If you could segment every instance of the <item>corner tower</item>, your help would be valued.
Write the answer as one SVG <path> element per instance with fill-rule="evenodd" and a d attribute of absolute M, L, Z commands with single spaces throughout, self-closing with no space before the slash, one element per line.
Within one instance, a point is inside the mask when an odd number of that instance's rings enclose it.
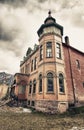
<path fill-rule="evenodd" d="M 40 96 L 38 93 L 37 100 L 40 101 L 36 103 L 37 108 L 39 108 L 39 107 L 44 109 L 45 108 L 48 112 L 48 108 L 53 110 L 54 111 L 65 111 L 66 108 L 67 110 L 67 99 L 66 82 L 65 68 L 64 61 L 64 57 L 62 45 L 63 27 L 61 25 L 57 24 L 55 18 L 54 19 L 51 15 L 51 11 L 48 12 L 48 17 L 45 19 L 44 24 L 43 23 L 37 32 L 39 37 L 39 58 L 38 69 L 39 77 L 41 73 L 42 79 L 42 83 L 41 87 L 39 84 Z M 40 107 L 39 105 L 40 103 Z M 45 107 L 46 105 L 46 109 Z M 40 80 L 40 77 L 39 78 Z M 40 85 L 40 82 L 39 83 Z"/>

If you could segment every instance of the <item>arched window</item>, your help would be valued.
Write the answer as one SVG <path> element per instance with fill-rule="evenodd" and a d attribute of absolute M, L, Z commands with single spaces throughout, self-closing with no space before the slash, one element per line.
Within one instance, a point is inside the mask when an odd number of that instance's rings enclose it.
<path fill-rule="evenodd" d="M 31 94 L 32 90 L 32 81 L 30 81 L 29 88 L 29 94 Z"/>
<path fill-rule="evenodd" d="M 42 74 L 40 74 L 39 77 L 39 92 L 42 92 Z"/>
<path fill-rule="evenodd" d="M 64 79 L 63 74 L 60 73 L 59 76 L 59 91 L 64 93 Z"/>
<path fill-rule="evenodd" d="M 76 65 L 79 70 L 80 68 L 80 64 L 79 60 L 76 60 Z"/>
<path fill-rule="evenodd" d="M 36 93 L 36 80 L 34 80 L 33 83 L 33 93 Z"/>
<path fill-rule="evenodd" d="M 53 86 L 53 74 L 51 72 L 47 74 L 47 90 L 48 92 L 52 92 L 54 87 Z"/>

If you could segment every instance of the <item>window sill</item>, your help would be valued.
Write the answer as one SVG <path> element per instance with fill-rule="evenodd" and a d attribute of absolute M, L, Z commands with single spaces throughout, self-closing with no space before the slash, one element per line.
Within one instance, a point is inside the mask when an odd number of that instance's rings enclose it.
<path fill-rule="evenodd" d="M 36 95 L 36 93 L 31 93 L 34 95 Z"/>
<path fill-rule="evenodd" d="M 44 92 L 39 92 L 39 94 L 42 94 Z"/>
<path fill-rule="evenodd" d="M 60 95 L 66 95 L 65 92 L 59 92 Z"/>
<path fill-rule="evenodd" d="M 62 58 L 56 57 L 57 59 L 62 60 Z"/>
<path fill-rule="evenodd" d="M 52 91 L 50 92 L 46 92 L 46 94 L 56 94 Z"/>
<path fill-rule="evenodd" d="M 45 57 L 48 58 L 54 58 L 52 57 Z"/>

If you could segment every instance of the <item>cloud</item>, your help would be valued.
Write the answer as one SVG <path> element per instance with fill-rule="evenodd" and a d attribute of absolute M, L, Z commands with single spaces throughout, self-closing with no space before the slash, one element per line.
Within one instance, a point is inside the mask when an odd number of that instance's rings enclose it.
<path fill-rule="evenodd" d="M 81 8 L 78 9 L 80 10 L 74 9 L 73 15 L 72 13 L 71 17 L 71 21 L 72 25 L 80 28 L 80 27 L 83 28 L 84 26 L 84 10 Z"/>
<path fill-rule="evenodd" d="M 0 40 L 7 41 L 11 41 L 15 39 L 19 33 L 20 30 L 16 27 L 17 28 L 10 28 L 8 29 L 2 26 L 4 25 L 1 23 L 0 24 Z"/>
<path fill-rule="evenodd" d="M 12 6 L 16 8 L 19 6 L 20 7 L 25 6 L 25 4 L 26 4 L 28 0 L 0 0 L 0 3 L 5 4 Z"/>
<path fill-rule="evenodd" d="M 0 19 L 0 48 L 7 50 L 12 51 L 14 52 L 16 56 L 20 56 L 21 55 L 23 50 L 23 45 L 25 48 L 25 41 L 28 42 L 28 31 L 27 27 L 28 21 L 28 17 L 27 10 L 23 8 L 24 9 L 17 8 L 19 9 L 14 9 L 12 8 L 10 9 L 6 7 L 2 6 L 1 5 L 0 12 L 1 12 Z"/>
<path fill-rule="evenodd" d="M 2 64 L 0 64 L 0 71 L 4 71 L 9 72 L 13 74 L 17 71 L 19 72 L 19 65 L 18 67 L 19 61 L 20 59 L 14 55 L 15 54 L 11 51 L 5 51 L 5 52 L 4 54 L 4 50 L 0 49 L 0 62 L 1 60 Z"/>

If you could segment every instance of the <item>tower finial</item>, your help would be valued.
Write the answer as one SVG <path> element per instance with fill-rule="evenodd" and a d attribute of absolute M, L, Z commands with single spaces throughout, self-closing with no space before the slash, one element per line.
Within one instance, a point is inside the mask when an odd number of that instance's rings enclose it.
<path fill-rule="evenodd" d="M 51 10 L 49 10 L 48 15 L 49 13 L 49 17 L 51 17 Z"/>

